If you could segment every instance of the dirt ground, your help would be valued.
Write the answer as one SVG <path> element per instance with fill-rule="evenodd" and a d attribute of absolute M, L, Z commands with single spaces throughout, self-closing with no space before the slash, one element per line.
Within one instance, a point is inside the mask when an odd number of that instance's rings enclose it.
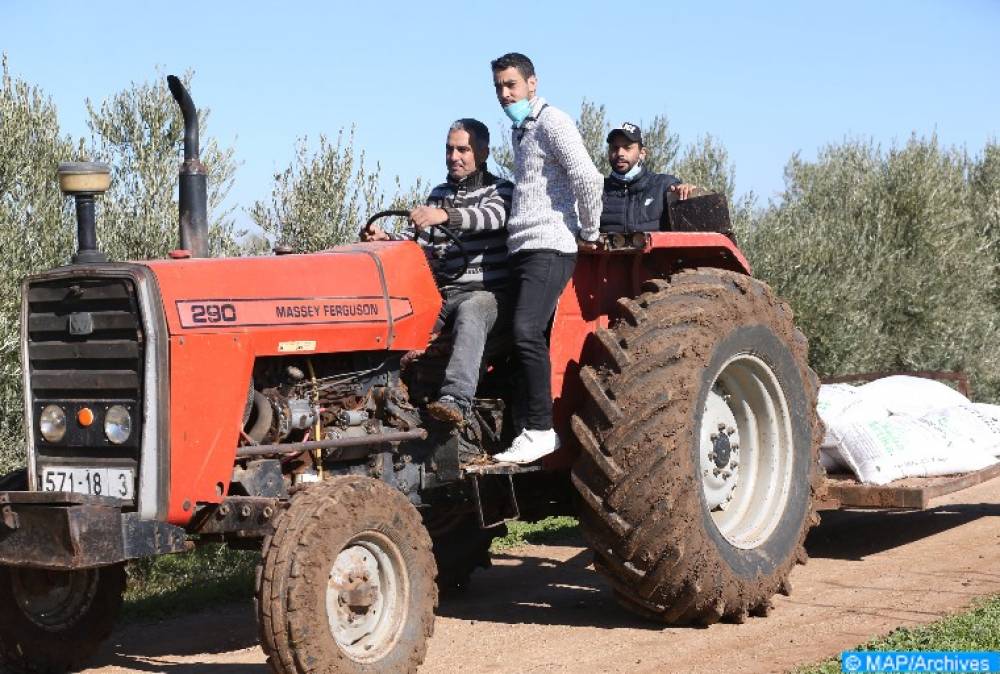
<path fill-rule="evenodd" d="M 590 554 L 581 546 L 528 546 L 497 557 L 494 568 L 476 575 L 472 592 L 442 603 L 422 673 L 591 672 L 705 672 L 776 673 L 829 657 L 896 627 L 925 623 L 966 607 L 976 597 L 1000 591 L 1000 479 L 937 500 L 929 511 L 904 513 L 827 512 L 806 543 L 812 560 L 792 574 L 793 594 L 777 598 L 770 618 L 752 618 L 744 625 L 719 624 L 708 628 L 664 628 L 635 619 L 617 606 L 607 588 L 590 566 Z M 122 626 L 99 654 L 88 674 L 150 673 L 189 674 L 267 674 L 249 601 L 155 624 Z"/>

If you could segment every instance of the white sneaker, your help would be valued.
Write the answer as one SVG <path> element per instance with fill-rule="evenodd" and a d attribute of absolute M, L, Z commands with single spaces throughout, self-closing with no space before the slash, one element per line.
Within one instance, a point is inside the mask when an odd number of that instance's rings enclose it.
<path fill-rule="evenodd" d="M 496 461 L 523 464 L 531 463 L 552 453 L 560 447 L 560 441 L 553 429 L 543 430 L 529 430 L 525 429 L 520 435 L 516 437 L 508 450 L 492 456 Z"/>

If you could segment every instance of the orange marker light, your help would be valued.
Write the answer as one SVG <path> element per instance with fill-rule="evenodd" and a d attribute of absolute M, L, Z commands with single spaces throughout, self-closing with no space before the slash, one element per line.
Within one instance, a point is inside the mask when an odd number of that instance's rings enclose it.
<path fill-rule="evenodd" d="M 93 412 L 90 408 L 85 407 L 78 410 L 77 418 L 80 425 L 84 427 L 89 427 L 94 422 L 95 416 Z"/>

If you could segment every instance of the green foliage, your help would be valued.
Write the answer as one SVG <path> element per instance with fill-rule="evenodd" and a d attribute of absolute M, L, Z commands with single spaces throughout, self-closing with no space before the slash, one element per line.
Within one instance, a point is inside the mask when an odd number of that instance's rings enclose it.
<path fill-rule="evenodd" d="M 505 536 L 494 539 L 490 549 L 495 552 L 528 544 L 547 544 L 551 545 L 570 544 L 580 544 L 581 540 L 577 519 L 569 516 L 553 516 L 534 522 L 511 521 L 507 523 L 508 532 Z"/>
<path fill-rule="evenodd" d="M 795 308 L 798 324 L 810 339 L 812 363 L 821 375 L 875 370 L 963 369 L 971 374 L 978 394 L 993 397 L 999 393 L 997 307 L 991 300 L 994 295 L 997 241 L 995 227 L 980 209 L 996 198 L 998 188 L 995 146 L 972 165 L 963 151 L 941 148 L 936 138 L 912 137 L 905 145 L 884 150 L 870 143 L 853 141 L 826 147 L 812 163 L 795 156 L 786 167 L 786 192 L 739 236 L 756 274 L 770 283 Z"/>
<path fill-rule="evenodd" d="M 310 252 L 325 249 L 354 240 L 369 214 L 382 209 L 384 198 L 379 189 L 380 166 L 370 169 L 366 166 L 364 152 L 356 157 L 353 130 L 346 137 L 340 132 L 334 145 L 324 136 L 320 136 L 318 150 L 309 152 L 307 139 L 298 142 L 294 159 L 286 169 L 275 176 L 275 184 L 269 202 L 258 201 L 250 208 L 250 215 L 271 243 L 290 246 L 297 251 Z"/>
<path fill-rule="evenodd" d="M 173 614 L 193 611 L 215 605 L 219 602 L 252 597 L 254 573 L 259 556 L 255 551 L 232 550 L 223 545 L 214 544 L 201 547 L 190 553 L 147 558 L 128 563 L 128 584 L 125 596 L 125 617 L 158 618 Z"/>
<path fill-rule="evenodd" d="M 1000 651 L 1000 595 L 978 601 L 971 610 L 925 626 L 898 629 L 885 636 L 871 640 L 853 650 L 880 651 Z M 795 669 L 795 674 L 839 674 L 842 670 L 839 657 L 822 663 Z"/>
<path fill-rule="evenodd" d="M 25 274 L 66 263 L 73 249 L 74 233 L 70 211 L 58 188 L 56 172 L 57 163 L 79 157 L 71 140 L 61 134 L 54 104 L 39 89 L 11 75 L 4 55 L 0 85 L 0 253 L 3 257 L 0 266 L 0 474 L 23 463 L 22 394 L 20 367 L 20 284 Z"/>
<path fill-rule="evenodd" d="M 88 100 L 89 128 L 92 135 L 88 151 L 93 160 L 107 162 L 112 168 L 112 188 L 101 198 L 98 229 L 99 244 L 112 260 L 164 258 L 169 251 L 179 247 L 178 230 L 177 178 L 183 148 L 183 118 L 166 85 L 166 78 L 161 76 L 154 81 L 135 84 L 112 96 L 98 107 Z M 222 208 L 222 203 L 232 186 L 236 167 L 233 148 L 222 148 L 206 133 L 209 110 L 202 108 L 199 112 L 201 147 L 201 160 L 208 172 L 209 242 L 211 255 L 232 255 L 240 252 L 230 212 Z M 185 86 L 190 87 L 191 73 L 185 77 Z"/>

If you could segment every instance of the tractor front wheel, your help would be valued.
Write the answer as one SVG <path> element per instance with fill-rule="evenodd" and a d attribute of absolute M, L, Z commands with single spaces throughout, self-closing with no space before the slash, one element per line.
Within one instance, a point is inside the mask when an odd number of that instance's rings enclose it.
<path fill-rule="evenodd" d="M 74 669 L 92 655 L 110 634 L 120 609 L 126 584 L 126 577 L 123 563 L 101 568 L 67 571 L 54 571 L 14 567 L 0 567 L 0 669 L 7 672 L 42 673 L 59 673 Z"/>
<path fill-rule="evenodd" d="M 431 541 L 415 508 L 402 494 L 381 482 L 366 477 L 348 476 L 334 478 L 297 494 L 275 523 L 275 533 L 265 540 L 257 585 L 257 609 L 263 647 L 276 674 L 304 674 L 312 671 L 342 674 L 414 672 L 422 661 L 433 626 L 437 595 Z"/>

